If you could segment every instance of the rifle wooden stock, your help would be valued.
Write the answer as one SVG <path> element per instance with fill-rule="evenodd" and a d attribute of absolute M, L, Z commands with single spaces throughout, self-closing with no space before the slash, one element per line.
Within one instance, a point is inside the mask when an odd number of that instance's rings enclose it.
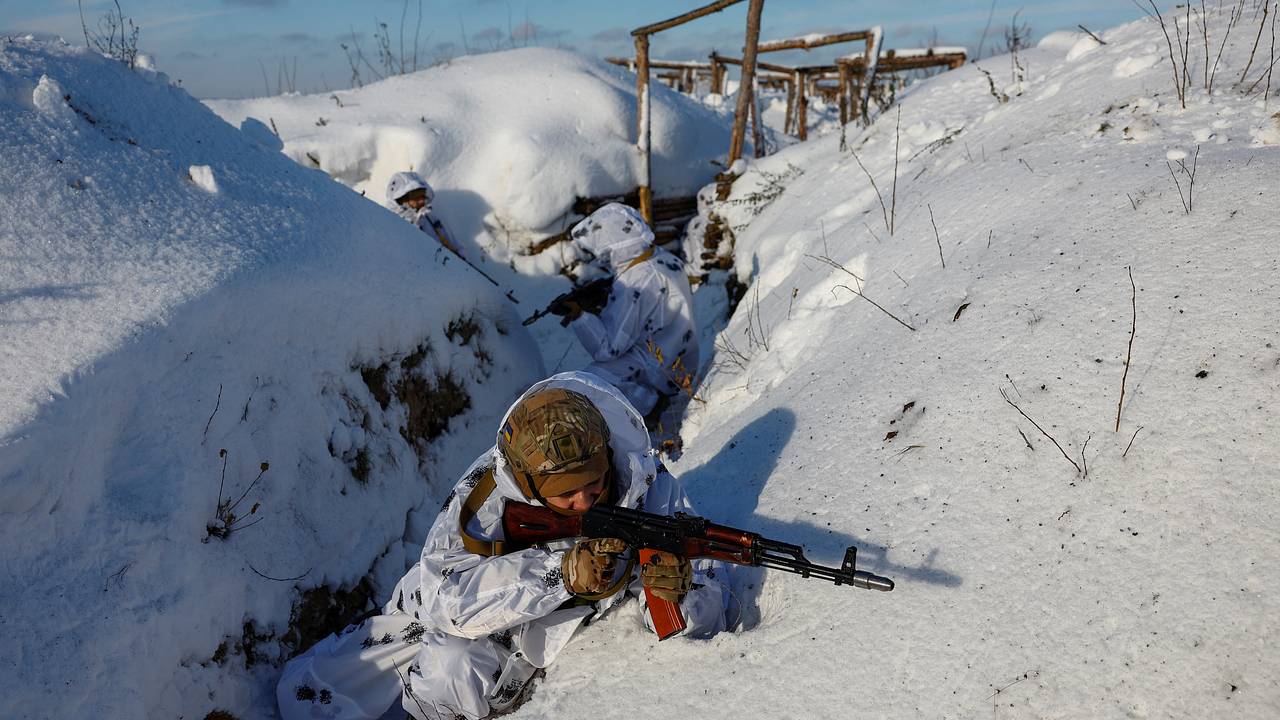
<path fill-rule="evenodd" d="M 546 508 L 507 501 L 503 515 L 503 530 L 508 547 L 514 549 L 567 538 L 585 537 L 621 539 L 638 551 L 641 564 L 650 562 L 655 552 L 664 551 L 690 559 L 705 558 L 739 565 L 762 566 L 861 588 L 889 591 L 894 588 L 893 580 L 855 569 L 856 547 L 848 547 L 841 567 L 833 568 L 811 563 L 805 558 L 802 547 L 765 538 L 756 533 L 720 525 L 682 513 L 666 516 L 618 506 L 596 506 L 579 516 L 565 516 Z M 660 641 L 679 632 L 687 626 L 677 603 L 656 598 L 645 588 L 649 611 Z"/>

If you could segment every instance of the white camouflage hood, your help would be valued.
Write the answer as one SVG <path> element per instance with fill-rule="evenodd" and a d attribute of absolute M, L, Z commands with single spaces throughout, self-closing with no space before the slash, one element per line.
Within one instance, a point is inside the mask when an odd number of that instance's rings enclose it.
<path fill-rule="evenodd" d="M 615 273 L 628 262 L 653 245 L 655 235 L 635 209 L 619 203 L 610 203 L 600 208 L 574 226 L 571 232 L 572 241 L 578 247 L 595 256 L 597 260 Z"/>
<path fill-rule="evenodd" d="M 434 191 L 426 181 L 418 174 L 414 172 L 396 172 L 389 180 L 386 193 L 388 202 L 394 205 L 399 205 L 398 199 L 415 190 L 422 189 L 426 192 L 426 207 L 430 208 L 434 199 Z"/>

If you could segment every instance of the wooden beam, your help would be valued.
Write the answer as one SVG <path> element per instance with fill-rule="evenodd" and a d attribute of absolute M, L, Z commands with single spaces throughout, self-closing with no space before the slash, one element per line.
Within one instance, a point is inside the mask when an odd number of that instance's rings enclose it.
<path fill-rule="evenodd" d="M 868 30 L 839 33 L 816 37 L 808 36 L 770 41 L 760 44 L 757 52 L 764 53 L 795 49 L 807 50 L 834 44 L 869 40 L 872 36 L 872 32 Z"/>
<path fill-rule="evenodd" d="M 670 19 L 638 28 L 632 31 L 632 35 L 638 37 L 643 35 L 647 36 L 686 23 L 690 21 L 719 11 L 743 1 L 744 0 L 717 0 L 717 1 Z"/>
<path fill-rule="evenodd" d="M 707 71 L 711 69 L 710 63 L 702 63 L 690 61 L 668 61 L 651 59 L 649 65 L 651 69 L 658 69 L 681 70 L 694 69 L 703 71 Z M 607 57 L 604 60 L 609 63 L 621 66 L 629 67 L 635 63 L 634 58 Z"/>
<path fill-rule="evenodd" d="M 790 75 L 796 71 L 794 67 L 780 65 L 761 62 L 756 62 L 757 68 L 779 73 Z M 743 59 L 716 55 L 715 57 L 720 63 L 724 64 L 740 66 L 744 63 Z"/>
<path fill-rule="evenodd" d="M 753 88 L 759 38 L 760 22 L 764 0 L 750 0 L 742 64 L 742 72 L 735 112 L 734 127 L 730 145 L 728 160 L 730 166 L 742 156 L 747 115 L 750 109 L 749 103 L 753 101 Z"/>

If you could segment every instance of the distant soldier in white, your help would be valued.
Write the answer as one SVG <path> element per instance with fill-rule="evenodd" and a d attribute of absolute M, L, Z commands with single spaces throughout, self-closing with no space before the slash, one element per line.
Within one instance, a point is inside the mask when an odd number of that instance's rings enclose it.
<path fill-rule="evenodd" d="M 432 203 L 436 195 L 427 182 L 415 172 L 396 172 L 389 181 L 387 191 L 387 198 L 396 204 L 400 216 L 412 223 L 429 236 L 436 239 L 440 245 L 451 252 L 496 287 L 502 287 L 494 278 L 464 256 L 458 247 L 451 239 L 443 224 L 432 212 Z M 519 304 L 518 300 L 511 291 L 507 290 L 504 295 L 515 304 Z"/>
<path fill-rule="evenodd" d="M 738 610 L 719 563 L 660 552 L 636 567 L 623 540 L 607 537 L 564 539 L 513 550 L 502 517 L 511 503 L 552 509 L 557 517 L 581 516 L 594 506 L 637 508 L 663 516 L 693 512 L 681 484 L 656 461 L 639 414 L 614 387 L 587 372 L 561 373 L 534 385 L 510 408 L 501 423 L 496 445 L 479 456 L 450 494 L 429 533 L 420 560 L 399 582 L 383 612 L 324 640 L 287 663 L 276 692 L 283 719 L 379 719 L 399 697 L 404 711 L 418 720 L 490 717 L 513 709 L 531 692 L 531 680 L 555 659 L 579 627 L 622 603 L 628 594 L 639 596 L 646 625 L 655 628 L 643 590 L 663 603 L 675 603 L 687 622 L 683 635 L 704 638 L 725 629 Z"/>
<path fill-rule="evenodd" d="M 680 259 L 655 245 L 653 232 L 634 208 L 612 202 L 595 211 L 571 229 L 572 242 L 615 278 L 606 304 L 596 315 L 570 300 L 550 309 L 552 313 L 569 318 L 576 336 L 594 362 L 586 369 L 614 383 L 644 416 L 651 430 L 676 395 L 691 395 L 699 361 L 699 343 L 692 311 L 692 292 Z"/>
<path fill-rule="evenodd" d="M 415 172 L 397 172 L 389 180 L 387 190 L 387 198 L 397 205 L 399 216 L 414 224 L 425 233 L 439 241 L 442 246 L 461 257 L 459 250 L 451 241 L 443 225 L 431 212 L 435 194 L 427 182 Z"/>

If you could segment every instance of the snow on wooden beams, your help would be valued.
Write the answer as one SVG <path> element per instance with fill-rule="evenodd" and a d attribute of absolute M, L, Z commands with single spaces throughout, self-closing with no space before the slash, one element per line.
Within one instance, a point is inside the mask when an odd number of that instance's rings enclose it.
<path fill-rule="evenodd" d="M 651 179 L 649 77 L 650 72 L 649 39 L 652 35 L 719 11 L 744 1 L 740 0 L 718 0 L 712 3 L 667 20 L 637 28 L 630 33 L 635 38 L 636 58 L 634 67 L 637 78 L 637 146 L 641 156 L 641 175 L 639 193 L 640 212 L 647 222 L 653 222 Z M 743 88 L 752 88 L 758 42 L 760 19 L 764 0 L 745 0 L 749 2 L 743 68 Z M 754 102 L 750 91 L 739 93 L 728 160 L 731 166 L 741 155 L 748 106 L 747 101 Z M 716 73 L 713 68 L 713 85 Z"/>
<path fill-rule="evenodd" d="M 839 72 L 839 97 L 843 99 L 851 96 L 856 90 L 860 97 L 861 112 L 865 123 L 869 118 L 869 102 L 873 89 L 878 87 L 876 76 L 886 74 L 893 76 L 900 72 L 937 68 L 954 69 L 963 66 L 967 59 L 967 49 L 962 47 L 932 47 L 923 48 L 891 49 L 877 53 L 872 69 L 868 71 L 868 55 L 852 54 L 838 58 L 836 62 Z M 840 111 L 842 122 L 847 122 L 847 115 L 843 103 Z"/>

